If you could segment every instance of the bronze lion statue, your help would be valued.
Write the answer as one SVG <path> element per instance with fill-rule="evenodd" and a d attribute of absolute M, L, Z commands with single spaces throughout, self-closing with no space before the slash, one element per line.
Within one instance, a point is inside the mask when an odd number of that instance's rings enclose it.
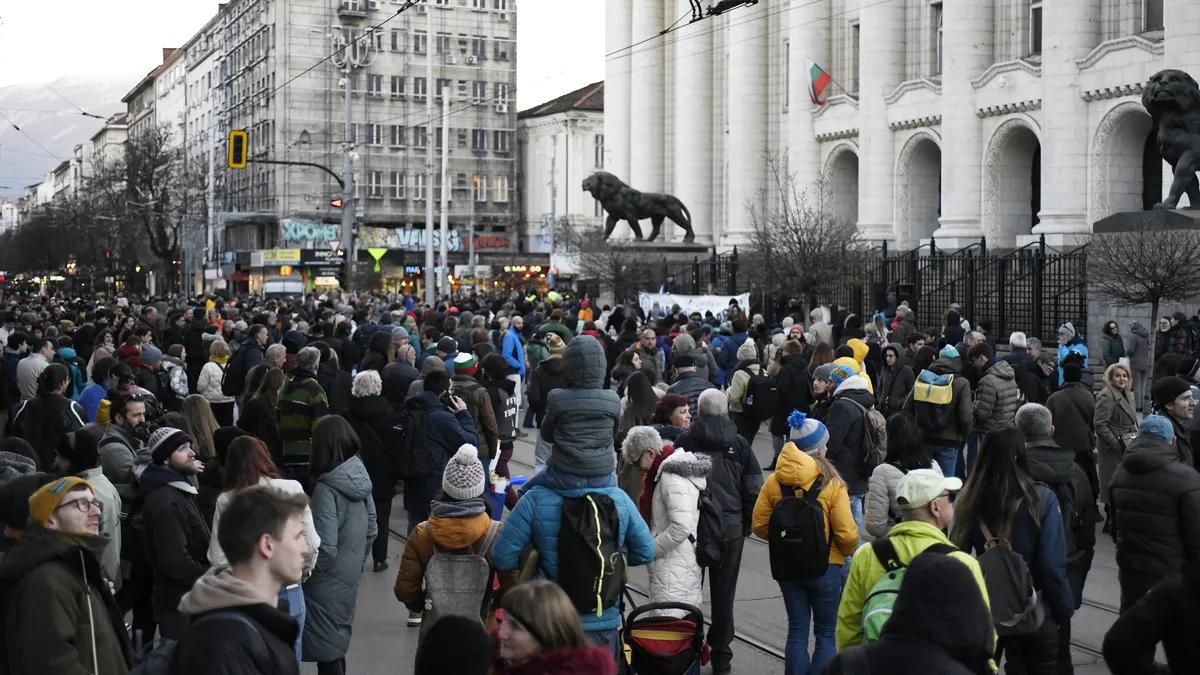
<path fill-rule="evenodd" d="M 1200 209 L 1200 185 L 1196 175 L 1200 167 L 1200 87 L 1190 75 L 1180 70 L 1166 69 L 1153 75 L 1144 89 L 1142 96 L 1142 103 L 1152 118 L 1162 158 L 1173 168 L 1174 176 L 1167 199 L 1155 205 L 1155 209 L 1176 209 L 1182 194 L 1188 194 L 1191 209 Z"/>
<path fill-rule="evenodd" d="M 597 171 L 582 181 L 582 189 L 592 194 L 608 215 L 604 235 L 606 240 L 610 237 L 618 221 L 624 220 L 628 222 L 637 240 L 643 240 L 639 220 L 651 219 L 653 228 L 647 241 L 653 241 L 658 237 L 664 220 L 668 218 L 686 232 L 683 242 L 688 243 L 694 241 L 694 232 L 691 225 L 690 213 L 684 204 L 675 196 L 661 193 L 643 193 L 627 185 L 610 172 Z"/>

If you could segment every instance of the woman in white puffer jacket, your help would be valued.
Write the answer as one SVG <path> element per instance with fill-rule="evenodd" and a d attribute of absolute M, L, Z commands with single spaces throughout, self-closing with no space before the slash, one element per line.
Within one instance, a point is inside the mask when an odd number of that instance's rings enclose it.
<path fill-rule="evenodd" d="M 699 522 L 698 502 L 701 491 L 705 489 L 712 464 L 710 457 L 676 449 L 659 467 L 656 486 L 653 494 L 651 532 L 655 538 L 656 552 L 654 561 L 649 565 L 650 602 L 681 602 L 699 607 L 702 602 L 701 569 L 696 559 L 694 540 Z"/>

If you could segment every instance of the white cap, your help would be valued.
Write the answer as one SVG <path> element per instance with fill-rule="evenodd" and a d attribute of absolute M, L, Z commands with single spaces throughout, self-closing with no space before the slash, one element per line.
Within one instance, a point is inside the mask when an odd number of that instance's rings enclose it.
<path fill-rule="evenodd" d="M 962 480 L 952 477 L 945 477 L 939 472 L 932 469 L 916 469 L 908 472 L 900 482 L 897 493 L 897 504 L 907 510 L 915 509 L 925 506 L 935 500 L 944 492 L 956 492 L 962 489 L 963 485 Z"/>

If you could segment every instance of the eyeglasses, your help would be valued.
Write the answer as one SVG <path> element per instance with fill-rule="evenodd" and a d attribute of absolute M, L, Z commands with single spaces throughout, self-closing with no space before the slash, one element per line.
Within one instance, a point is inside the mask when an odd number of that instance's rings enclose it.
<path fill-rule="evenodd" d="M 59 505 L 56 510 L 74 506 L 81 513 L 88 513 L 94 506 L 98 511 L 103 512 L 103 505 L 100 501 L 85 499 L 80 499 L 65 503 Z"/>

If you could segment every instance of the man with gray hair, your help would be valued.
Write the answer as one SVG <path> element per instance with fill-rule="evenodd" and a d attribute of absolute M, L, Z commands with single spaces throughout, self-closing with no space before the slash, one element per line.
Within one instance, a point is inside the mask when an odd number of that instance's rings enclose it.
<path fill-rule="evenodd" d="M 713 461 L 713 470 L 708 479 L 708 489 L 722 515 L 725 540 L 720 566 L 709 570 L 711 606 L 711 626 L 707 636 L 711 651 L 714 675 L 727 675 L 731 672 L 732 652 L 730 647 L 734 633 L 733 607 L 744 541 L 751 531 L 752 513 L 763 482 L 762 470 L 748 441 L 738 435 L 736 427 L 728 415 L 728 398 L 719 389 L 709 389 L 700 394 L 697 405 L 697 413 L 690 428 L 677 438 L 676 447 L 695 453 L 708 455 Z"/>
<path fill-rule="evenodd" d="M 1015 367 L 1024 362 L 1032 358 L 1027 349 L 1027 338 L 1025 334 L 1021 332 L 1013 332 L 1009 338 L 1010 353 L 1002 359 Z"/>
<path fill-rule="evenodd" d="M 1018 409 L 1015 416 L 1015 425 L 1025 436 L 1029 475 L 1033 480 L 1045 484 L 1058 498 L 1063 521 L 1066 544 L 1066 574 L 1076 610 L 1081 606 L 1083 589 L 1094 555 L 1096 525 L 1100 520 L 1093 489 L 1086 473 L 1075 460 L 1075 452 L 1059 446 L 1053 439 L 1055 430 L 1051 411 L 1042 404 L 1028 403 Z M 1070 658 L 1070 621 L 1062 621 L 1059 630 L 1059 672 L 1064 672 L 1063 667 Z"/>
<path fill-rule="evenodd" d="M 294 369 L 286 375 L 284 385 L 280 392 L 277 405 L 277 417 L 280 436 L 284 444 L 281 471 L 284 477 L 300 481 L 308 489 L 308 481 L 313 429 L 320 418 L 329 414 L 328 396 L 316 379 L 316 374 L 320 359 L 320 352 L 314 347 L 305 347 L 298 352 Z"/>

